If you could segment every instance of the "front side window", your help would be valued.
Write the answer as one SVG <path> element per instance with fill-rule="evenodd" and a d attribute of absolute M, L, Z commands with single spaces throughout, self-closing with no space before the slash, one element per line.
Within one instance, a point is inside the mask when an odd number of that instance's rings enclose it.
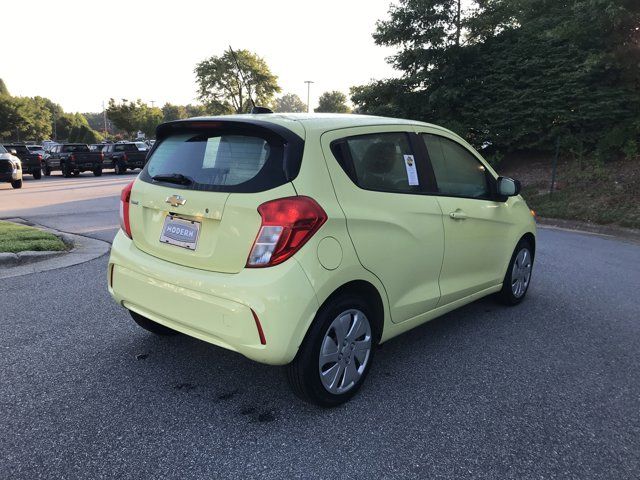
<path fill-rule="evenodd" d="M 350 137 L 342 140 L 343 145 L 340 149 L 342 153 L 349 156 L 353 167 L 351 175 L 354 182 L 363 189 L 388 192 L 409 193 L 421 192 L 419 173 L 420 167 L 417 163 L 417 159 L 411 147 L 407 134 L 402 132 L 372 134 Z"/>
<path fill-rule="evenodd" d="M 426 146 L 436 179 L 439 193 L 443 195 L 476 198 L 490 198 L 490 193 L 488 186 L 486 168 L 476 157 L 464 147 L 456 142 L 441 136 L 428 134 L 422 134 L 421 136 Z"/>

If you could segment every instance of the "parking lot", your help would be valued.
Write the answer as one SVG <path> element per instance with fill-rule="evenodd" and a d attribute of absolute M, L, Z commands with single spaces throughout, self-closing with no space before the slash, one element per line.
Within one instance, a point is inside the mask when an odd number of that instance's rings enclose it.
<path fill-rule="evenodd" d="M 303 404 L 290 393 L 280 369 L 251 362 L 238 355 L 185 336 L 158 338 L 137 327 L 122 308 L 113 303 L 106 290 L 106 257 L 73 267 L 3 280 L 0 289 L 3 300 L 0 327 L 1 478 L 330 478 L 634 478 L 640 470 L 640 373 L 637 356 L 640 347 L 637 296 L 640 286 L 640 247 L 618 240 L 541 228 L 533 283 L 526 302 L 510 309 L 486 299 L 462 308 L 383 345 L 363 391 L 350 403 L 329 411 Z M 27 179 L 21 191 L 0 187 L 0 217 L 21 217 L 40 224 L 109 241 L 118 229 L 118 192 L 135 175 L 117 176 L 107 171 L 100 179 L 87 174 L 69 180 L 57 175 L 38 181 Z"/>

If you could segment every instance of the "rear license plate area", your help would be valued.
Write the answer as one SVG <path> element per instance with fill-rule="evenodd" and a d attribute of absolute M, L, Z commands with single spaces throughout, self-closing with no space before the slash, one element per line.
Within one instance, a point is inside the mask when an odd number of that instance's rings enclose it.
<path fill-rule="evenodd" d="M 169 214 L 165 218 L 160 237 L 160 242 L 176 246 L 190 250 L 195 250 L 197 246 L 201 223 L 196 221 L 181 218 Z"/>

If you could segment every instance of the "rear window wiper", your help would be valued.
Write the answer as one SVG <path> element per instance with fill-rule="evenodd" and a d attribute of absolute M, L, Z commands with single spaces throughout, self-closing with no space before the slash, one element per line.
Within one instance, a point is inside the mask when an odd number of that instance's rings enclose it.
<path fill-rule="evenodd" d="M 166 174 L 159 174 L 152 177 L 152 181 L 171 183 L 182 185 L 190 185 L 195 182 L 191 178 L 179 173 L 170 173 Z"/>

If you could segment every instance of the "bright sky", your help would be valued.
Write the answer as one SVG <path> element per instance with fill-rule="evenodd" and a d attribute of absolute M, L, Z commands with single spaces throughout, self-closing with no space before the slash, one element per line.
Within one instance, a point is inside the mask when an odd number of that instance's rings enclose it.
<path fill-rule="evenodd" d="M 398 74 L 384 61 L 394 50 L 376 46 L 371 36 L 377 19 L 385 18 L 391 0 L 287 0 L 183 1 L 111 0 L 106 2 L 89 0 L 4 0 L 1 7 L 2 35 L 0 42 L 0 75 L 12 95 L 49 97 L 68 111 L 102 111 L 102 102 L 111 98 L 141 99 L 160 107 L 166 102 L 180 104 L 195 103 L 196 90 L 193 71 L 196 63 L 212 55 L 219 55 L 231 44 L 234 49 L 246 48 L 262 56 L 277 76 L 284 93 L 296 93 L 306 103 L 307 88 L 304 81 L 312 79 L 311 104 L 316 106 L 318 95 L 327 90 L 340 90 L 347 94 L 350 86 Z"/>

